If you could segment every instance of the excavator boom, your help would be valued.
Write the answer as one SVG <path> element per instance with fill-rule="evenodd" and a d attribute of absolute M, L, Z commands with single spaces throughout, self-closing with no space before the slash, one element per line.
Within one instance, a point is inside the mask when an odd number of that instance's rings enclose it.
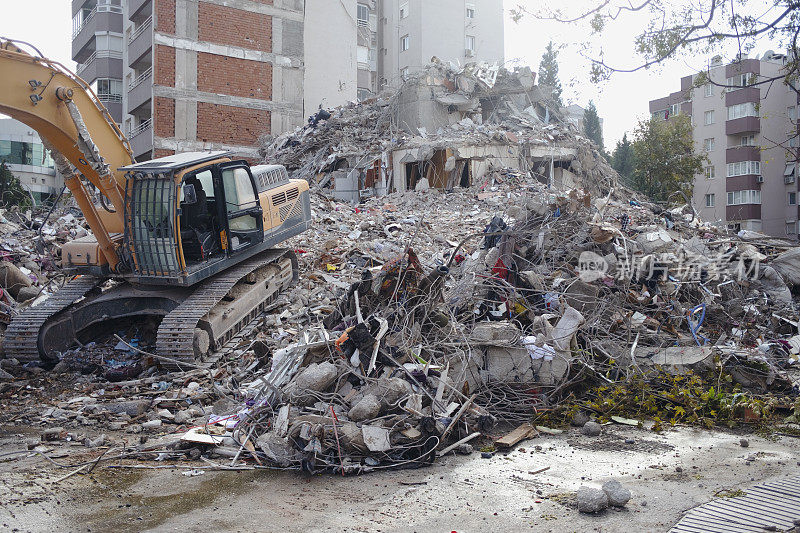
<path fill-rule="evenodd" d="M 86 82 L 58 63 L 27 52 L 23 49 L 24 43 L 0 37 L 0 112 L 24 123 L 37 131 L 47 147 L 52 150 L 58 168 L 89 224 L 112 271 L 119 266 L 118 245 L 109 234 L 120 231 L 124 226 L 122 205 L 125 191 L 125 175 L 117 169 L 135 162 L 128 141 L 109 113 Z M 107 212 L 100 214 L 84 185 L 81 175 L 106 198 Z"/>

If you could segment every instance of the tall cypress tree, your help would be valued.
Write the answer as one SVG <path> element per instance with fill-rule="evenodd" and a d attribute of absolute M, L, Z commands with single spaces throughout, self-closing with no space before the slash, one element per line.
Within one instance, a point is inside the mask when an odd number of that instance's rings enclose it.
<path fill-rule="evenodd" d="M 548 86 L 552 88 L 552 96 L 559 106 L 564 106 L 561 99 L 562 87 L 558 75 L 559 68 L 557 62 L 558 50 L 554 48 L 554 44 L 551 40 L 547 46 L 546 50 L 542 57 L 539 68 L 538 79 L 539 85 Z"/>
<path fill-rule="evenodd" d="M 624 183 L 631 185 L 633 174 L 635 167 L 634 154 L 632 144 L 627 138 L 627 133 L 625 133 L 621 141 L 618 141 L 613 152 L 611 164 L 614 169 L 619 173 Z"/>
<path fill-rule="evenodd" d="M 596 107 L 593 101 L 589 101 L 589 105 L 584 114 L 584 134 L 597 145 L 602 153 L 604 150 L 604 146 L 602 129 Z"/>

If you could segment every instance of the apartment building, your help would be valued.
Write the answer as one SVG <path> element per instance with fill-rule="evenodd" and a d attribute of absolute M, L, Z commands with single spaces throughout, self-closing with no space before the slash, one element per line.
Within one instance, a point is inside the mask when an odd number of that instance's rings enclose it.
<path fill-rule="evenodd" d="M 130 139 L 137 161 L 181 151 L 229 148 L 246 157 L 256 158 L 258 137 L 265 134 L 277 135 L 300 125 L 321 107 L 329 108 L 374 96 L 382 87 L 429 63 L 433 56 L 460 63 L 503 60 L 503 21 L 502 0 L 440 0 L 436 2 L 375 0 L 73 0 L 73 59 L 79 63 L 78 73 L 92 84 Z"/>
<path fill-rule="evenodd" d="M 93 87 L 95 92 L 117 122 L 121 124 L 123 116 L 123 88 L 122 84 L 123 70 L 123 9 L 120 0 L 72 0 L 72 58 L 77 64 L 76 73 Z"/>
<path fill-rule="evenodd" d="M 306 116 L 313 114 L 320 108 L 332 108 L 352 101 L 368 99 L 377 93 L 377 29 L 376 0 L 342 0 L 335 2 L 328 0 L 306 0 L 304 18 L 304 112 Z"/>
<path fill-rule="evenodd" d="M 694 179 L 693 205 L 705 221 L 724 223 L 734 230 L 746 229 L 795 240 L 798 236 L 797 127 L 798 97 L 794 90 L 779 79 L 768 84 L 754 85 L 756 81 L 780 76 L 787 57 L 770 51 L 760 58 L 747 58 L 728 64 L 715 57 L 709 70 L 710 82 L 696 88 L 695 76 L 682 77 L 681 90 L 649 103 L 650 112 L 654 118 L 667 120 L 680 112 L 691 116 L 694 129 L 695 150 L 708 153 L 709 164 Z"/>
<path fill-rule="evenodd" d="M 16 120 L 8 118 L 0 119 L 0 163 L 4 163 L 20 182 L 22 186 L 30 195 L 34 202 L 39 203 L 50 195 L 57 193 L 63 186 L 63 179 L 58 175 L 49 152 L 44 146 L 37 132 L 25 124 Z"/>
<path fill-rule="evenodd" d="M 429 64 L 433 57 L 462 64 L 484 61 L 495 62 L 504 60 L 504 24 L 502 0 L 438 0 L 434 2 L 423 0 L 378 0 L 378 55 L 377 60 L 379 88 L 397 86 L 403 78 Z"/>

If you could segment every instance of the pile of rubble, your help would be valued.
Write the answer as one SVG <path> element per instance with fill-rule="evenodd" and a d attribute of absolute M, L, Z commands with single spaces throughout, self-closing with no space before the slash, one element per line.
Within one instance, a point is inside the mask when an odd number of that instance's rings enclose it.
<path fill-rule="evenodd" d="M 263 138 L 261 153 L 268 162 L 285 165 L 295 178 L 307 179 L 336 197 L 356 202 L 364 197 L 429 187 L 450 190 L 457 186 L 484 185 L 486 175 L 505 167 L 513 168 L 564 190 L 579 185 L 594 194 L 603 195 L 616 183 L 616 174 L 596 148 L 562 113 L 561 109 L 552 100 L 549 89 L 535 85 L 535 74 L 527 67 L 509 71 L 496 66 L 472 64 L 465 67 L 435 61 L 419 74 L 411 76 L 397 89 L 388 89 L 378 97 L 366 101 L 319 112 L 310 118 L 308 125 L 273 139 Z"/>
<path fill-rule="evenodd" d="M 587 382 L 623 382 L 630 376 L 665 369 L 675 373 L 723 368 L 750 391 L 793 393 L 789 370 L 799 354 L 798 315 L 790 287 L 797 282 L 797 248 L 785 241 L 752 234 L 728 235 L 702 223 L 686 208 L 671 210 L 606 197 L 593 199 L 584 191 L 552 192 L 537 183 L 495 184 L 492 195 L 479 197 L 474 190 L 393 195 L 354 206 L 316 198 L 317 232 L 297 240 L 306 270 L 290 298 L 298 303 L 270 320 L 251 347 L 266 355 L 269 364 L 230 392 L 242 403 L 184 434 L 183 443 L 213 445 L 211 453 L 239 457 L 245 454 L 272 465 L 345 473 L 424 464 L 451 450 L 469 452 L 469 442 L 481 436 L 509 444 L 549 429 L 530 424 L 533 414 L 552 409 Z"/>
<path fill-rule="evenodd" d="M 526 68 L 511 72 L 479 65 L 460 69 L 437 62 L 391 95 L 314 115 L 307 127 L 271 141 L 264 154 L 315 184 L 312 200 L 314 228 L 287 243 L 300 258 L 300 282 L 272 305 L 211 368 L 199 366 L 179 373 L 165 373 L 144 349 L 156 325 L 128 326 L 100 341 L 97 355 L 88 344 L 65 353 L 54 371 L 69 373 L 51 378 L 34 365 L 23 368 L 6 359 L 1 364 L 11 382 L 0 383 L 0 394 L 15 398 L 11 419 L 51 427 L 47 438 L 99 442 L 77 429 L 94 427 L 123 433 L 102 438 L 120 451 L 107 458 L 201 459 L 208 462 L 230 457 L 230 468 L 276 467 L 345 474 L 428 464 L 447 452 L 469 453 L 481 438 L 506 447 L 550 429 L 533 421 L 600 384 L 609 386 L 660 373 L 723 373 L 749 394 L 781 394 L 793 399 L 797 392 L 794 368 L 800 354 L 800 321 L 796 298 L 800 277 L 799 248 L 791 242 L 750 232 L 732 233 L 702 222 L 687 205 L 669 210 L 645 202 L 616 184 L 616 175 L 592 145 L 562 118 Z M 51 223 L 15 212 L 2 227 L 7 253 L 5 289 L 16 299 L 26 285 L 49 287 L 58 263 L 58 243 L 86 232 L 74 215 L 64 212 Z M 601 422 L 581 413 L 584 435 L 599 435 Z M 611 494 L 596 492 L 597 501 L 615 504 Z M 14 313 L 14 301 L 6 300 L 4 312 Z"/>
<path fill-rule="evenodd" d="M 60 270 L 61 264 L 60 246 L 68 241 L 86 236 L 90 230 L 77 208 L 61 207 L 57 212 L 22 210 L 18 208 L 0 209 L 0 282 L 0 323 L 7 324 L 18 303 L 27 302 L 38 297 L 45 298 L 57 289 L 57 283 L 64 277 Z"/>

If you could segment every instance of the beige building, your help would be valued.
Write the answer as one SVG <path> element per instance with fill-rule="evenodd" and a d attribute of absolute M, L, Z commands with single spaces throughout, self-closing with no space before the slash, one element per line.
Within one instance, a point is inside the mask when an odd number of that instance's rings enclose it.
<path fill-rule="evenodd" d="M 797 94 L 780 79 L 767 84 L 752 86 L 754 81 L 780 76 L 787 57 L 770 51 L 760 58 L 748 58 L 726 65 L 717 59 L 710 67 L 710 83 L 695 88 L 695 78 L 689 75 L 681 79 L 681 90 L 649 103 L 652 117 L 664 119 L 681 112 L 691 116 L 694 129 L 695 150 L 708 153 L 709 162 L 703 172 L 696 177 L 694 182 L 693 205 L 704 220 L 727 225 L 732 230 L 744 229 L 763 232 L 778 237 L 798 238 L 798 188 L 796 162 L 797 146 Z"/>

